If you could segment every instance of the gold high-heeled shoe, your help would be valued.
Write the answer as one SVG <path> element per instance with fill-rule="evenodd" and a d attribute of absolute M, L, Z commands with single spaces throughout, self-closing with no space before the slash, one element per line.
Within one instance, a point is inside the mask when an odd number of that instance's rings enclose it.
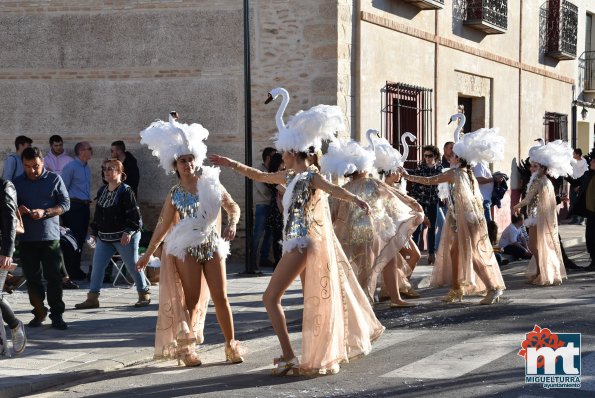
<path fill-rule="evenodd" d="M 230 362 L 236 364 L 244 362 L 243 353 L 238 341 L 236 340 L 231 340 L 230 347 L 225 347 L 226 362 Z"/>
<path fill-rule="evenodd" d="M 285 359 L 281 357 L 279 358 L 275 358 L 273 363 L 278 366 L 272 370 L 272 375 L 277 376 L 284 376 L 290 372 L 294 375 L 299 375 L 299 363 L 297 357 L 295 357 L 289 360 L 285 360 Z"/>
<path fill-rule="evenodd" d="M 489 305 L 494 304 L 499 302 L 500 295 L 501 297 L 504 291 L 500 290 L 490 290 L 486 295 L 480 302 L 481 305 Z"/>
<path fill-rule="evenodd" d="M 460 289 L 451 289 L 447 295 L 442 298 L 442 301 L 448 303 L 452 303 L 456 301 L 457 300 L 462 303 L 462 299 L 464 295 L 463 288 L 458 288 Z"/>
<path fill-rule="evenodd" d="M 191 353 L 185 354 L 182 358 L 178 358 L 178 365 L 181 365 L 180 360 L 183 361 L 185 366 L 188 367 L 193 367 L 200 366 L 202 363 L 199 357 L 196 353 L 192 352 Z"/>

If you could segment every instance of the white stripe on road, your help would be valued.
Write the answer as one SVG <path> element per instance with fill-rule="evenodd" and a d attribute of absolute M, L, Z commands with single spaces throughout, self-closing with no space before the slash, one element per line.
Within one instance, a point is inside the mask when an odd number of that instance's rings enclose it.
<path fill-rule="evenodd" d="M 377 342 L 372 345 L 372 353 L 377 352 L 394 345 L 399 344 L 405 341 L 420 337 L 427 333 L 426 331 L 408 330 L 386 330 Z M 256 368 L 245 371 L 245 373 L 250 373 L 259 372 L 265 370 L 269 370 L 273 369 L 273 364 L 268 365 Z M 290 338 L 298 338 L 300 334 L 296 333 L 291 333 Z M 263 347 L 263 350 L 271 347 Z M 291 344 L 295 344 L 293 340 Z"/>
<path fill-rule="evenodd" d="M 536 298 L 510 298 L 510 302 L 519 304 L 535 306 L 549 306 L 556 305 L 571 304 L 574 306 L 591 306 L 595 305 L 595 298 L 552 298 L 548 299 Z"/>
<path fill-rule="evenodd" d="M 483 335 L 453 346 L 395 370 L 380 376 L 390 378 L 406 378 L 449 379 L 462 376 L 511 352 L 520 348 L 520 339 L 519 334 L 507 334 L 505 335 Z"/>

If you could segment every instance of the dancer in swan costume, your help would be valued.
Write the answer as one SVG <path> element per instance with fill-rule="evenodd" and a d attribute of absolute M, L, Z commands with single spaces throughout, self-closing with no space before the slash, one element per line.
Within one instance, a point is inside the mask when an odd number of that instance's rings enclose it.
<path fill-rule="evenodd" d="M 371 212 L 367 214 L 348 202 L 332 200 L 331 205 L 331 212 L 336 235 L 352 265 L 360 283 L 369 300 L 373 304 L 378 279 L 380 274 L 391 301 L 390 307 L 403 307 L 412 305 L 402 300 L 399 291 L 397 262 L 396 258 L 414 230 L 424 218 L 419 205 L 417 211 L 413 211 L 409 205 L 415 205 L 413 200 L 408 203 L 403 202 L 394 189 L 371 175 L 374 169 L 375 144 L 371 136 L 379 133 L 374 130 L 368 130 L 367 135 L 370 145 L 367 149 L 362 148 L 358 143 L 352 140 L 337 140 L 329 145 L 328 151 L 321 161 L 321 171 L 340 177 L 349 176 L 350 180 L 342 187 L 353 194 L 364 199 L 371 206 Z"/>
<path fill-rule="evenodd" d="M 371 349 L 372 342 L 382 334 L 384 329 L 376 317 L 333 231 L 328 202 L 328 195 L 353 203 L 367 212 L 371 211 L 366 202 L 342 188 L 328 182 L 318 172 L 315 153 L 319 151 L 323 140 L 331 140 L 337 132 L 345 129 L 341 110 L 335 106 L 319 105 L 307 111 L 298 113 L 286 126 L 281 118 L 289 100 L 288 92 L 280 87 L 271 91 L 268 102 L 279 95 L 283 96 L 283 102 L 277 113 L 276 119 L 278 130 L 276 141 L 277 148 L 284 151 L 283 158 L 286 170 L 275 173 L 264 173 L 233 160 L 217 155 L 212 155 L 208 158 L 216 165 L 229 167 L 253 180 L 273 184 L 287 184 L 283 200 L 284 208 L 283 255 L 262 298 L 282 349 L 282 356 L 274 360 L 273 375 L 284 375 L 288 373 L 321 374 L 331 374 L 339 371 L 339 365 L 354 357 L 368 353 Z M 302 277 L 304 299 L 301 362 L 297 358 L 290 343 L 281 300 L 286 290 L 298 276 Z"/>
<path fill-rule="evenodd" d="M 448 302 L 461 301 L 465 294 L 487 294 L 480 304 L 492 304 L 498 302 L 505 287 L 488 235 L 487 226 L 483 210 L 483 200 L 476 180 L 471 171 L 471 164 L 480 161 L 494 161 L 502 158 L 504 140 L 494 129 L 483 129 L 464 135 L 463 140 L 459 139 L 459 128 L 455 132 L 453 149 L 455 156 L 451 159 L 451 170 L 433 177 L 410 176 L 404 171 L 404 178 L 415 183 L 431 185 L 436 185 L 445 182 L 449 183 L 448 212 L 432 275 L 431 286 L 443 286 L 452 285 L 452 289 L 442 301 Z M 461 113 L 451 116 L 451 121 L 461 120 Z"/>
<path fill-rule="evenodd" d="M 567 279 L 558 236 L 557 207 L 554 187 L 547 175 L 557 178 L 561 176 L 572 175 L 572 150 L 569 144 L 560 140 L 554 141 L 544 145 L 543 140 L 529 150 L 530 166 L 532 175 L 527 188 L 527 193 L 524 199 L 513 207 L 515 214 L 523 207 L 527 206 L 527 218 L 524 224 L 528 227 L 529 237 L 529 249 L 533 254 L 525 274 L 529 282 L 540 286 L 561 284 L 563 279 Z"/>
<path fill-rule="evenodd" d="M 408 159 L 409 147 L 407 140 L 415 141 L 416 137 L 412 134 L 407 132 L 401 135 L 401 141 L 403 148 L 403 155 L 396 149 L 384 138 L 375 139 L 375 146 L 374 144 L 376 159 L 373 165 L 378 171 L 381 176 L 384 176 L 384 182 L 393 189 L 393 193 L 398 197 L 401 202 L 408 206 L 409 210 L 412 214 L 416 213 L 420 213 L 423 221 L 423 209 L 419 203 L 414 199 L 407 195 L 404 182 L 400 170 L 404 165 L 404 159 Z M 420 296 L 412 286 L 409 280 L 413 271 L 421 257 L 420 251 L 409 233 L 408 240 L 395 257 L 398 272 L 397 276 L 400 293 L 404 298 L 419 298 Z M 382 289 L 380 299 L 383 299 Z M 415 228 L 420 224 L 418 223 Z"/>
<path fill-rule="evenodd" d="M 240 215 L 239 207 L 219 182 L 220 169 L 202 166 L 208 149 L 203 141 L 208 137 L 208 131 L 199 124 L 187 125 L 179 122 L 170 115 L 168 122 L 156 121 L 140 133 L 142 140 L 159 160 L 161 166 L 167 173 L 176 172 L 180 181 L 168 193 L 147 251 L 138 261 L 137 269 L 143 269 L 161 242 L 165 242 L 161 258 L 159 307 L 155 343 L 155 357 L 182 360 L 186 366 L 199 366 L 201 362 L 196 352 L 196 345 L 202 343 L 204 323 L 210 293 L 225 340 L 225 350 L 226 360 L 233 363 L 243 362 L 242 350 L 234 337 L 233 319 L 227 297 L 225 260 L 229 252 L 229 241 L 235 237 L 236 226 Z M 221 238 L 221 206 L 228 214 L 228 224 Z"/>

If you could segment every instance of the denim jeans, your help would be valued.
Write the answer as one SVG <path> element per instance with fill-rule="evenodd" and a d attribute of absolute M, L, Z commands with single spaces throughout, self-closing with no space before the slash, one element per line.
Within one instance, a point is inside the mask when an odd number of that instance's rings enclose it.
<path fill-rule="evenodd" d="M 434 254 L 436 247 L 436 230 L 437 212 L 439 207 L 437 202 L 434 204 L 421 204 L 423 208 L 425 215 L 429 220 L 431 225 L 428 229 L 427 234 L 427 249 L 429 254 Z M 419 247 L 422 236 L 423 229 L 424 225 L 420 224 L 418 228 L 414 232 L 412 237 L 415 242 Z"/>
<path fill-rule="evenodd" d="M 435 235 L 435 247 L 438 248 L 440 243 L 441 235 L 444 226 L 445 220 L 445 209 L 447 209 L 439 205 L 437 210 L 436 223 L 437 231 Z"/>
<path fill-rule="evenodd" d="M 255 207 L 255 219 L 253 237 L 253 256 L 256 269 L 258 269 L 260 264 L 267 260 L 271 246 L 271 231 L 265 223 L 270 211 L 270 205 L 258 204 Z M 262 239 L 262 246 L 260 244 Z M 258 250 L 260 245 L 260 251 Z"/>
<path fill-rule="evenodd" d="M 139 257 L 138 252 L 139 243 L 141 234 L 138 232 L 132 235 L 129 245 L 122 245 L 119 241 L 111 242 L 106 242 L 96 239 L 96 246 L 93 258 L 93 263 L 91 276 L 90 289 L 90 293 L 99 293 L 102 286 L 106 267 L 107 267 L 111 258 L 117 251 L 120 255 L 129 273 L 133 278 L 138 292 L 147 292 L 149 289 L 149 284 L 147 279 L 144 274 L 136 271 L 136 263 Z"/>
<path fill-rule="evenodd" d="M 486 221 L 487 222 L 492 220 L 491 215 L 491 200 L 485 200 L 484 198 L 483 203 L 483 205 L 484 213 Z"/>

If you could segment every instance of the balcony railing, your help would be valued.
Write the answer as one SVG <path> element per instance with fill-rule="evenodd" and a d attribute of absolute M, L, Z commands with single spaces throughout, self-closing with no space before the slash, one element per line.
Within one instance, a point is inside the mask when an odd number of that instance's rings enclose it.
<path fill-rule="evenodd" d="M 595 92 L 595 51 L 585 51 L 579 58 L 579 77 L 582 78 L 583 88 L 586 92 L 587 91 Z"/>
<path fill-rule="evenodd" d="M 507 29 L 507 0 L 467 0 L 466 10 L 465 25 L 481 30 L 487 34 L 494 34 L 505 33 Z"/>
<path fill-rule="evenodd" d="M 549 0 L 547 12 L 547 35 L 546 54 L 551 57 L 561 60 L 575 59 L 577 54 L 578 7 L 566 0 Z"/>
<path fill-rule="evenodd" d="M 404 2 L 412 4 L 416 6 L 421 9 L 443 9 L 444 7 L 444 0 L 403 0 Z"/>

